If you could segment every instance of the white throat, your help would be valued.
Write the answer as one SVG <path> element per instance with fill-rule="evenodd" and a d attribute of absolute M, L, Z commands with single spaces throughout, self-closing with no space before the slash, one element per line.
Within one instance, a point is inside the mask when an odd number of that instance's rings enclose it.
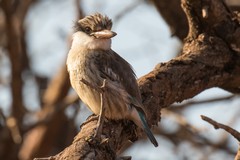
<path fill-rule="evenodd" d="M 73 34 L 73 36 L 72 47 L 70 48 L 77 48 L 75 47 L 79 48 L 78 47 L 82 48 L 83 47 L 87 49 L 98 49 L 109 50 L 111 47 L 111 39 L 98 39 L 88 35 L 86 33 L 79 31 Z"/>

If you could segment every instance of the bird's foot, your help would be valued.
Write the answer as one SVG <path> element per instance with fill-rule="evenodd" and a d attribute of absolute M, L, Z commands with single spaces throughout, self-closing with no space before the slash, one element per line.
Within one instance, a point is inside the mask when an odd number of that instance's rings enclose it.
<path fill-rule="evenodd" d="M 82 126 L 86 125 L 86 124 L 91 122 L 94 121 L 98 120 L 99 118 L 98 119 L 99 116 L 92 114 L 94 115 L 92 115 L 84 122 L 80 125 L 80 128 L 82 128 Z"/>
<path fill-rule="evenodd" d="M 93 141 L 93 139 L 100 140 L 100 139 L 102 132 L 103 125 L 104 121 L 104 118 L 103 120 L 99 120 L 101 119 L 100 115 L 93 115 L 89 117 L 86 121 L 81 124 L 80 128 L 85 125 L 91 122 L 96 121 L 97 121 L 96 127 L 94 133 L 95 134 L 89 137 L 88 136 L 88 140 Z"/>
<path fill-rule="evenodd" d="M 100 115 L 99 114 L 98 121 L 95 132 L 94 137 L 96 138 L 100 138 L 102 133 L 103 126 L 104 122 L 104 117 L 103 117 Z"/>

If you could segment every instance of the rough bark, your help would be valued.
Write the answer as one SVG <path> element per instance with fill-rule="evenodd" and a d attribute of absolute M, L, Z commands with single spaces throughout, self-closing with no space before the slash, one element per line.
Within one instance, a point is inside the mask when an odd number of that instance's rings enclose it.
<path fill-rule="evenodd" d="M 189 32 L 184 44 L 181 56 L 173 59 L 166 63 L 162 63 L 157 65 L 154 70 L 139 79 L 139 85 L 142 95 L 143 102 L 147 112 L 148 122 L 153 125 L 158 123 L 160 119 L 160 111 L 163 107 L 167 107 L 174 102 L 180 102 L 186 99 L 191 98 L 206 89 L 214 87 L 221 87 L 229 90 L 238 88 L 240 84 L 240 56 L 239 51 L 240 47 L 238 38 L 239 37 L 239 22 L 235 20 L 234 16 L 221 0 L 182 0 L 181 3 L 187 17 L 189 26 Z M 115 159 L 123 146 L 128 143 L 128 139 L 135 140 L 141 135 L 133 128 L 133 124 L 122 121 L 105 121 L 102 138 L 99 142 L 92 137 L 97 121 L 95 120 L 82 124 L 81 130 L 75 138 L 72 144 L 60 153 L 55 156 L 46 159 Z"/>
<path fill-rule="evenodd" d="M 189 27 L 187 20 L 187 19 L 183 10 L 180 6 L 181 2 L 181 0 L 160 0 L 162 1 L 156 0 L 151 0 L 159 12 L 170 28 L 172 35 L 178 37 L 182 42 L 188 33 Z M 230 6 L 230 8 L 234 11 L 239 11 L 240 6 L 240 3 L 233 0 L 229 0 L 225 2 Z"/>

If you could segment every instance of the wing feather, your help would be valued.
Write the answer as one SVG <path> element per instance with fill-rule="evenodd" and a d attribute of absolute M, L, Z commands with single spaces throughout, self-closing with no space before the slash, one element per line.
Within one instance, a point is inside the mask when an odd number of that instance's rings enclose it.
<path fill-rule="evenodd" d="M 99 62 L 98 66 L 100 70 L 102 78 L 112 81 L 114 83 L 116 83 L 125 89 L 128 94 L 132 97 L 137 98 L 135 99 L 140 100 L 140 95 L 139 90 L 136 79 L 136 76 L 130 64 L 121 57 L 116 53 L 112 50 L 110 50 L 106 53 L 102 54 L 99 55 L 102 56 L 103 56 Z"/>

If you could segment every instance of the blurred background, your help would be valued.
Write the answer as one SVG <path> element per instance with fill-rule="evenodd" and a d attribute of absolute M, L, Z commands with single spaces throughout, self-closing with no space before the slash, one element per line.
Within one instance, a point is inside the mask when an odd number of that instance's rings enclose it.
<path fill-rule="evenodd" d="M 74 21 L 86 15 L 98 12 L 108 15 L 113 21 L 113 29 L 118 35 L 112 40 L 112 48 L 132 65 L 139 78 L 149 72 L 159 63 L 166 62 L 180 54 L 183 39 L 186 35 L 187 27 L 174 29 L 173 23 L 184 23 L 185 19 L 179 19 L 176 14 L 177 21 L 172 22 L 167 20 L 164 11 L 176 6 L 168 2 L 162 3 L 157 0 L 148 1 L 144 0 L 67 0 L 0 0 L 0 131 L 0 160 L 27 160 L 36 157 L 44 157 L 57 154 L 71 143 L 74 137 L 79 132 L 79 127 L 91 113 L 79 100 L 75 92 L 71 89 L 65 64 L 67 55 L 71 42 Z M 240 131 L 240 98 L 216 87 L 203 92 L 192 99 L 182 102 L 162 111 L 162 119 L 158 127 L 154 127 L 154 132 L 160 145 L 156 148 L 146 139 L 139 140 L 124 151 L 122 155 L 132 155 L 132 159 L 145 160 L 203 160 L 207 159 L 214 160 L 234 159 L 238 146 L 237 141 L 225 132 L 220 130 L 215 130 L 212 126 L 201 120 L 200 115 L 206 115 L 217 121 L 228 125 Z M 236 0 L 228 0 L 227 3 L 233 8 L 239 10 L 240 2 Z M 175 1 L 180 9 L 180 0 Z"/>

